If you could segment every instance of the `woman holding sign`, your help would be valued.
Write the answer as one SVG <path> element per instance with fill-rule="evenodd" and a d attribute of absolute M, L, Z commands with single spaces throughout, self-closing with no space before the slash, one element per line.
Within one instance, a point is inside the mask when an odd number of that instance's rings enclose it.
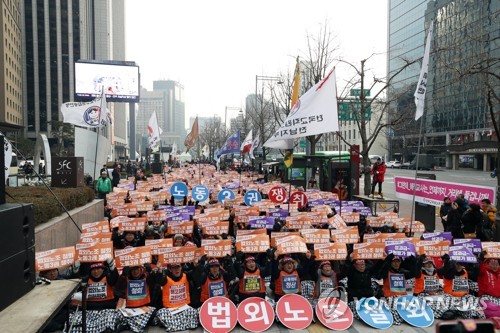
<path fill-rule="evenodd" d="M 484 319 L 485 316 L 479 304 L 478 298 L 470 294 L 469 287 L 469 273 L 464 266 L 467 264 L 450 260 L 450 255 L 446 254 L 442 257 L 444 265 L 438 270 L 437 269 L 438 275 L 442 277 L 444 282 L 443 287 L 444 296 L 451 298 L 451 299 L 445 303 L 451 304 L 448 313 L 444 312 L 441 319 L 454 319 L 459 316 L 465 319 Z"/>
<path fill-rule="evenodd" d="M 274 298 L 276 303 L 282 296 L 289 294 L 301 294 L 301 279 L 310 271 L 312 258 L 311 254 L 308 250 L 303 258 L 302 265 L 299 266 L 296 260 L 287 255 L 281 258 L 278 263 L 277 257 L 279 252 L 275 251 L 275 260 L 273 260 L 272 273 L 272 281 L 274 281 Z"/>

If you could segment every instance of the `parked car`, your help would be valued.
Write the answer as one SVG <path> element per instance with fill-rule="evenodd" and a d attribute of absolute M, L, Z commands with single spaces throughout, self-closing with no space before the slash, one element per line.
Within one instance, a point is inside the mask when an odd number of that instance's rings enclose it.
<path fill-rule="evenodd" d="M 393 161 L 390 161 L 386 163 L 386 166 L 392 168 L 401 168 L 402 164 L 398 161 L 397 160 Z"/>
<path fill-rule="evenodd" d="M 425 170 L 430 171 L 428 170 L 433 170 L 436 164 L 433 156 L 428 154 L 420 154 L 418 160 L 418 169 L 421 170 Z M 417 159 L 415 157 L 407 168 L 415 170 L 416 166 Z"/>
<path fill-rule="evenodd" d="M 409 169 L 411 162 L 405 162 L 401 164 L 401 168 L 404 169 Z"/>

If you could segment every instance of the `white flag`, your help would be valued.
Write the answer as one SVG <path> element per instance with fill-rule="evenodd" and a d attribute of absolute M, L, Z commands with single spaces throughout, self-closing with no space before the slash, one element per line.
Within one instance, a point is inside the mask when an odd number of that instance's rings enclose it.
<path fill-rule="evenodd" d="M 206 143 L 202 149 L 202 155 L 206 158 L 210 157 L 209 156 L 209 147 Z"/>
<path fill-rule="evenodd" d="M 424 107 L 426 90 L 428 75 L 428 67 L 430 50 L 431 42 L 433 31 L 433 23 L 431 20 L 431 23 L 428 34 L 424 53 L 420 75 L 416 90 L 414 95 L 415 99 L 416 109 L 415 120 L 417 120 L 423 115 L 424 111 Z"/>
<path fill-rule="evenodd" d="M 100 125 L 107 125 L 107 114 L 105 96 L 103 101 L 102 95 L 90 102 L 71 102 L 63 103 L 60 110 L 63 116 L 63 122 L 85 127 L 89 127 L 94 128 Z M 103 112 L 100 111 L 103 106 L 104 108 Z"/>
<path fill-rule="evenodd" d="M 248 134 L 246 136 L 244 140 L 241 145 L 241 151 L 242 155 L 243 155 L 247 154 L 250 150 L 253 141 L 252 138 L 252 130 L 250 130 Z"/>
<path fill-rule="evenodd" d="M 172 144 L 172 154 L 174 158 L 175 158 L 175 157 L 177 154 L 177 146 L 175 142 Z"/>
<path fill-rule="evenodd" d="M 311 88 L 298 99 L 287 118 L 281 126 L 266 142 L 263 146 L 274 148 L 290 149 L 293 143 L 292 139 L 325 133 L 339 131 L 336 85 L 334 68 L 326 77 Z"/>
<path fill-rule="evenodd" d="M 251 148 L 250 146 L 249 154 L 248 154 L 251 159 L 255 159 L 254 152 L 255 148 L 257 148 L 260 143 L 260 132 L 259 130 L 254 138 L 253 137 Z"/>
<path fill-rule="evenodd" d="M 163 131 L 159 128 L 156 115 L 156 111 L 154 111 L 150 118 L 148 124 L 149 142 L 149 146 L 152 150 L 153 149 L 159 146 L 160 140 L 160 136 L 162 132 Z"/>

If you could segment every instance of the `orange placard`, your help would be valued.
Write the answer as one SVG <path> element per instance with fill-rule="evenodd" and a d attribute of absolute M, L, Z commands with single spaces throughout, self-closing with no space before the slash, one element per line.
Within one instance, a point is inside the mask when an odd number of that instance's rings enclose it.
<path fill-rule="evenodd" d="M 179 234 L 192 234 L 193 232 L 194 225 L 194 221 L 172 221 L 168 223 L 168 234 L 172 235 Z"/>
<path fill-rule="evenodd" d="M 97 232 L 92 232 L 82 233 L 80 237 L 79 243 L 87 243 L 102 242 L 106 242 L 111 241 L 112 233 L 110 232 L 99 232 L 95 231 Z"/>
<path fill-rule="evenodd" d="M 124 231 L 133 231 L 131 232 L 139 231 L 143 231 L 145 228 L 147 218 L 146 217 L 142 217 L 140 218 L 132 218 L 129 220 L 125 220 L 120 222 L 119 226 L 119 230 Z"/>
<path fill-rule="evenodd" d="M 311 219 L 311 223 L 315 225 L 328 223 L 328 219 L 325 213 L 323 212 L 308 212 L 307 214 Z"/>
<path fill-rule="evenodd" d="M 128 190 L 127 189 L 121 190 L 116 189 L 118 188 L 114 188 L 112 192 L 106 194 L 106 199 L 107 201 L 112 200 L 122 199 L 122 200 L 126 199 L 128 194 Z"/>
<path fill-rule="evenodd" d="M 415 243 L 415 250 L 419 255 L 424 254 L 428 256 L 435 257 L 440 257 L 449 252 L 449 248 L 450 242 L 447 240 L 443 241 L 420 241 Z"/>
<path fill-rule="evenodd" d="M 380 228 L 378 227 L 391 226 L 394 224 L 392 222 L 387 220 L 383 217 L 377 216 L 379 217 L 371 217 L 367 218 L 367 225 L 371 226 L 372 228 L 375 227 Z"/>
<path fill-rule="evenodd" d="M 248 235 L 265 234 L 267 234 L 267 230 L 263 228 L 259 229 L 238 229 L 237 232 L 237 236 Z"/>
<path fill-rule="evenodd" d="M 255 234 L 253 235 L 241 235 L 237 236 L 236 241 L 236 250 L 241 251 L 245 253 L 253 253 L 266 252 L 270 247 L 270 243 L 268 234 Z"/>
<path fill-rule="evenodd" d="M 358 229 L 355 225 L 351 227 L 347 227 L 343 229 L 333 230 L 332 228 L 330 231 L 331 237 L 333 241 L 341 243 L 349 244 L 353 244 L 358 243 L 360 238 L 359 235 Z"/>
<path fill-rule="evenodd" d="M 106 208 L 109 209 L 115 209 L 116 207 L 120 207 L 125 204 L 125 200 L 124 199 L 120 199 L 112 198 L 114 199 L 107 200 L 107 203 Z"/>
<path fill-rule="evenodd" d="M 283 237 L 275 239 L 278 253 L 280 254 L 301 253 L 307 253 L 307 247 L 304 239 L 296 234 L 292 236 Z"/>
<path fill-rule="evenodd" d="M 194 261 L 200 256 L 200 249 L 194 247 L 190 247 L 182 246 L 184 247 L 161 248 L 158 257 L 158 262 L 165 266 L 169 264 L 177 264 L 190 263 Z"/>
<path fill-rule="evenodd" d="M 500 257 L 500 242 L 482 242 L 482 247 L 483 251 L 487 251 L 486 252 L 485 258 L 492 258 L 499 259 Z"/>
<path fill-rule="evenodd" d="M 303 229 L 312 228 L 312 220 L 310 217 L 306 216 L 298 215 L 300 216 L 290 216 L 286 217 L 286 225 L 289 230 L 298 230 Z"/>
<path fill-rule="evenodd" d="M 129 196 L 132 202 L 140 201 L 144 201 L 150 192 L 136 191 L 129 191 Z"/>
<path fill-rule="evenodd" d="M 78 261 L 83 262 L 101 262 L 113 257 L 113 242 L 109 242 L 95 243 L 79 243 L 75 245 L 76 251 L 76 257 Z"/>
<path fill-rule="evenodd" d="M 116 268 L 120 270 L 124 268 L 124 267 L 128 267 L 141 266 L 147 263 L 151 263 L 152 259 L 152 252 L 150 246 L 141 246 L 139 247 L 130 247 L 125 249 L 119 250 L 115 250 L 115 258 Z"/>
<path fill-rule="evenodd" d="M 338 214 L 337 214 L 332 217 L 328 219 L 328 224 L 333 227 L 331 228 L 338 229 L 344 229 L 348 227 L 342 217 Z"/>
<path fill-rule="evenodd" d="M 169 248 L 173 247 L 173 239 L 171 238 L 165 238 L 163 239 L 146 239 L 145 244 L 145 245 L 150 247 L 152 255 L 158 255 L 160 251 L 159 248 Z"/>
<path fill-rule="evenodd" d="M 326 244 L 314 244 L 314 254 L 317 260 L 345 260 L 347 256 L 348 252 L 347 251 L 347 247 L 345 243 L 330 243 Z"/>
<path fill-rule="evenodd" d="M 165 204 L 165 202 L 168 198 L 168 197 L 167 193 L 163 192 L 149 192 L 148 198 L 155 204 Z"/>
<path fill-rule="evenodd" d="M 216 258 L 224 257 L 232 254 L 232 241 L 228 239 L 226 240 L 217 240 L 203 239 L 201 246 L 202 251 L 202 255 L 207 255 L 207 257 L 211 257 Z"/>
<path fill-rule="evenodd" d="M 356 223 L 360 221 L 360 213 L 356 213 L 352 212 L 354 213 L 341 213 L 341 215 L 343 219 L 346 223 Z"/>
<path fill-rule="evenodd" d="M 202 214 L 198 216 L 195 216 L 195 220 L 197 224 L 197 225 L 202 226 L 207 223 L 213 222 L 217 222 L 222 220 L 222 213 L 211 213 L 209 214 Z"/>
<path fill-rule="evenodd" d="M 398 213 L 392 212 L 379 212 L 376 214 L 380 217 L 382 217 L 386 220 L 389 220 L 398 219 L 399 217 Z"/>
<path fill-rule="evenodd" d="M 353 255 L 352 254 L 353 259 L 385 259 L 385 243 L 381 242 L 373 242 L 371 243 L 362 243 L 354 244 Z"/>
<path fill-rule="evenodd" d="M 393 220 L 394 222 L 394 228 L 401 231 L 406 232 L 410 230 L 410 223 L 411 225 L 410 219 L 405 219 L 401 221 L 399 220 Z M 417 221 L 413 221 L 412 226 L 412 232 L 420 233 L 424 233 L 425 231 L 425 225 L 421 222 Z"/>
<path fill-rule="evenodd" d="M 99 221 L 95 222 L 87 223 L 82 224 L 82 233 L 93 232 L 108 232 L 110 231 L 109 222 L 106 220 L 102 220 L 104 221 Z"/>
<path fill-rule="evenodd" d="M 296 231 L 294 232 L 271 232 L 271 246 L 276 246 L 276 241 L 277 239 L 289 236 L 295 235 L 300 236 L 300 232 Z"/>
<path fill-rule="evenodd" d="M 330 243 L 330 231 L 327 229 L 302 229 L 300 232 L 306 243 L 307 244 L 319 244 Z"/>
<path fill-rule="evenodd" d="M 259 216 L 260 214 L 260 212 L 257 207 L 257 209 L 250 210 L 246 210 L 235 212 L 235 222 L 240 223 L 248 223 L 251 216 Z M 256 207 L 252 207 L 250 208 L 254 208 Z"/>
<path fill-rule="evenodd" d="M 148 211 L 147 214 L 147 219 L 148 221 L 157 222 L 161 222 L 166 220 L 167 216 L 167 215 L 166 211 L 162 210 L 159 210 L 155 211 Z"/>
<path fill-rule="evenodd" d="M 73 246 L 70 247 L 59 248 L 51 250 L 38 252 L 35 253 L 35 263 L 36 271 L 40 271 L 49 270 L 62 267 L 69 266 L 73 265 L 75 257 L 75 249 Z"/>
<path fill-rule="evenodd" d="M 138 213 L 138 209 L 136 204 L 134 203 L 127 203 L 120 206 L 117 206 L 113 208 L 113 214 L 116 216 L 134 216 Z"/>
<path fill-rule="evenodd" d="M 406 235 L 403 233 L 377 233 L 373 234 L 365 234 L 363 239 L 364 243 L 383 242 L 387 239 L 397 239 L 406 238 Z"/>
<path fill-rule="evenodd" d="M 216 236 L 216 235 L 220 235 L 224 233 L 227 234 L 229 230 L 229 222 L 225 221 L 218 221 L 216 222 L 204 223 L 202 227 L 202 234 Z"/>
<path fill-rule="evenodd" d="M 145 212 L 154 210 L 154 203 L 151 201 L 141 201 L 143 202 L 138 202 L 136 203 L 137 207 L 137 211 L 141 212 Z"/>

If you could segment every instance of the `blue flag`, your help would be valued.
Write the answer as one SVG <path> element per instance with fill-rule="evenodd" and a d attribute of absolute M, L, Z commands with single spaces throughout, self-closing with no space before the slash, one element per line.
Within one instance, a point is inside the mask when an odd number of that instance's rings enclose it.
<path fill-rule="evenodd" d="M 218 158 L 223 155 L 227 154 L 238 153 L 240 152 L 240 131 L 239 129 L 232 134 L 231 134 L 217 154 L 217 158 Z"/>

